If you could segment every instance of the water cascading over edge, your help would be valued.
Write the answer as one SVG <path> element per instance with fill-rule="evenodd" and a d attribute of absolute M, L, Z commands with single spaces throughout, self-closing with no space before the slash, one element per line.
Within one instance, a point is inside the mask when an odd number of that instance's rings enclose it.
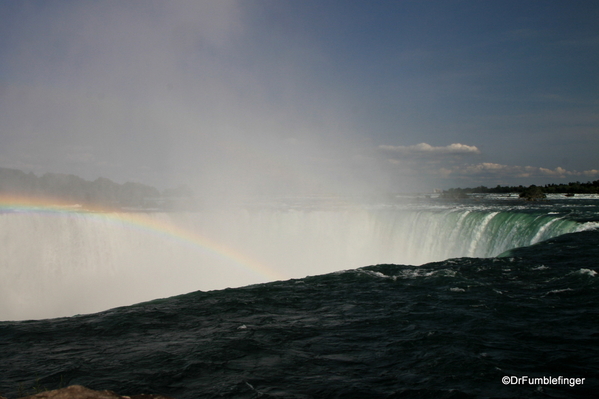
<path fill-rule="evenodd" d="M 0 243 L 0 320 L 54 317 L 98 311 L 113 307 L 199 290 L 219 289 L 269 281 L 275 278 L 298 278 L 380 263 L 419 264 L 456 257 L 490 257 L 515 247 L 525 246 L 582 228 L 579 223 L 549 215 L 503 211 L 486 211 L 466 209 L 418 210 L 379 209 L 305 210 L 262 209 L 224 212 L 168 213 L 144 214 L 148 221 L 163 226 L 160 231 L 148 231 L 117 216 L 110 218 L 84 213 L 0 213 L 1 238 Z M 197 237 L 209 237 L 211 242 L 234 249 L 238 255 L 234 257 L 222 250 L 218 253 L 188 240 L 184 242 L 174 232 L 186 231 Z M 275 271 L 271 275 L 257 272 L 261 269 Z"/>

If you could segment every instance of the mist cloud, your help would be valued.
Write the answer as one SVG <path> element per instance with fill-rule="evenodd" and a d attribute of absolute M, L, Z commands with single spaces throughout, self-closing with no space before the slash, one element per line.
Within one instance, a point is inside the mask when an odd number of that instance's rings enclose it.
<path fill-rule="evenodd" d="M 150 2 L 121 3 L 78 3 L 50 9 L 50 14 L 35 14 L 22 21 L 23 26 L 14 28 L 17 34 L 10 63 L 14 79 L 1 100 L 6 107 L 2 116 L 7 136 L 13 137 L 1 151 L 6 164 L 40 173 L 51 172 L 75 173 L 89 179 L 105 175 L 118 181 L 135 180 L 163 187 L 183 183 L 194 185 L 200 193 L 217 192 L 224 194 L 312 191 L 338 191 L 362 185 L 370 179 L 352 177 L 347 158 L 356 152 L 356 135 L 350 125 L 341 97 L 308 73 L 326 58 L 317 47 L 310 48 L 299 42 L 290 50 L 285 42 L 278 43 L 255 23 L 256 6 L 236 1 L 200 2 Z"/>

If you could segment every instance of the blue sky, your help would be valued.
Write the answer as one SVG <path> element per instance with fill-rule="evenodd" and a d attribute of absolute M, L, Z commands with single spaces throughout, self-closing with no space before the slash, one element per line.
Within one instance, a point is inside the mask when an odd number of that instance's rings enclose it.
<path fill-rule="evenodd" d="M 226 194 L 268 194 L 427 191 L 438 188 L 599 180 L 599 2 L 589 1 L 244 1 L 167 2 L 149 1 L 116 2 L 34 1 L 0 1 L 0 166 L 41 173 L 72 173 L 91 180 L 101 176 L 120 182 L 136 181 L 164 188 L 187 183 L 199 193 Z"/>

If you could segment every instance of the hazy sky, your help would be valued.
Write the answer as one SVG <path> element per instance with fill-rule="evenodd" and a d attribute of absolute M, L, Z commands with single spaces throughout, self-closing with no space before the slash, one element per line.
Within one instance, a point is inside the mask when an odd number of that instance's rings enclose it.
<path fill-rule="evenodd" d="M 42 174 L 48 172 L 71 173 L 91 180 L 103 176 L 118 182 L 135 181 L 166 188 L 186 182 L 200 194 L 271 193 L 374 191 L 409 191 L 460 186 L 586 181 L 599 179 L 599 1 L 456 0 L 426 1 L 277 0 L 203 1 L 24 1 L 0 1 L 0 166 Z"/>

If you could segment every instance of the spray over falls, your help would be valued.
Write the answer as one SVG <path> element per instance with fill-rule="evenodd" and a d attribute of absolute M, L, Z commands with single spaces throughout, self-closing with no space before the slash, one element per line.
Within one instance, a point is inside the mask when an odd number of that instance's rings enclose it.
<path fill-rule="evenodd" d="M 523 212 L 461 208 L 421 209 L 372 208 L 347 208 L 341 209 L 242 209 L 214 212 L 146 213 L 92 213 L 32 211 L 0 213 L 1 239 L 0 320 L 59 317 L 99 311 L 114 307 L 200 290 L 210 290 L 320 274 L 380 263 L 410 264 L 415 265 L 457 257 L 492 257 L 512 248 L 530 245 L 543 240 L 582 229 L 581 223 L 551 215 Z"/>

